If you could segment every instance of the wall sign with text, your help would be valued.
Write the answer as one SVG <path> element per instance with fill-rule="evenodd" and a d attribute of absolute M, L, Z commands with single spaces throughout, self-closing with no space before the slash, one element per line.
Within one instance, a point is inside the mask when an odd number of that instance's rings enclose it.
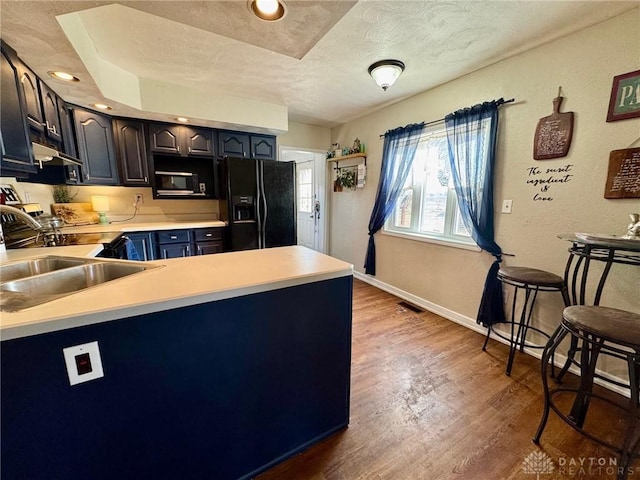
<path fill-rule="evenodd" d="M 620 75 L 614 77 L 610 99 L 607 120 L 609 122 L 631 118 L 640 117 L 640 70 L 635 71 Z"/>
<path fill-rule="evenodd" d="M 640 198 L 640 148 L 629 148 L 625 149 L 615 150 L 610 153 L 607 181 L 605 189 L 604 197 L 608 199 L 627 198 Z"/>
<path fill-rule="evenodd" d="M 553 101 L 553 113 L 546 117 L 541 118 L 537 125 L 534 138 L 534 149 L 533 153 L 534 159 L 539 160 L 558 158 L 567 156 L 571 143 L 573 130 L 574 116 L 573 112 L 560 113 L 560 108 L 563 98 L 560 94 Z"/>

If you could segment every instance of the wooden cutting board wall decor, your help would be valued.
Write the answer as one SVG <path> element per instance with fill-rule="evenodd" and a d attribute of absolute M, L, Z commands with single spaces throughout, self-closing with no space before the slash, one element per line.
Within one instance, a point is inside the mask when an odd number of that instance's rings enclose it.
<path fill-rule="evenodd" d="M 546 117 L 541 118 L 537 125 L 534 141 L 534 159 L 540 160 L 564 157 L 568 154 L 572 138 L 574 116 L 573 112 L 560 113 L 560 107 L 563 99 L 560 88 L 557 96 L 553 101 L 553 113 Z"/>

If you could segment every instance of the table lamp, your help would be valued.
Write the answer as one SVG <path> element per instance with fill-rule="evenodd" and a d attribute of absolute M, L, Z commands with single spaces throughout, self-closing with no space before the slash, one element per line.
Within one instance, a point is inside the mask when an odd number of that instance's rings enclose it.
<path fill-rule="evenodd" d="M 110 211 L 109 198 L 106 196 L 99 195 L 95 195 L 91 197 L 92 205 L 93 210 L 99 214 L 99 224 L 109 224 L 108 220 L 106 216 L 106 212 Z"/>

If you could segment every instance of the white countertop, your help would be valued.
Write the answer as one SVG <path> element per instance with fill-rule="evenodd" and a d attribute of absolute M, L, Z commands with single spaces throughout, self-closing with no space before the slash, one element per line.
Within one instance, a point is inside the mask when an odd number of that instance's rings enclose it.
<path fill-rule="evenodd" d="M 156 222 L 122 223 L 94 224 L 81 226 L 65 227 L 61 229 L 62 233 L 70 234 L 85 233 L 116 232 L 128 232 L 149 231 L 198 228 L 225 227 L 226 223 L 222 221 L 160 221 Z"/>
<path fill-rule="evenodd" d="M 300 246 L 293 246 L 156 261 L 143 263 L 163 266 L 122 278 L 37 306 L 17 312 L 2 312 L 0 318 L 0 338 L 6 340 L 98 323 L 202 303 L 214 301 L 352 275 L 353 265 Z M 47 255 L 92 256 L 96 246 L 86 245 L 69 247 L 35 248 L 12 250 L 0 255 L 0 263 L 22 259 Z M 106 261 L 123 261 L 119 260 L 100 259 Z"/>

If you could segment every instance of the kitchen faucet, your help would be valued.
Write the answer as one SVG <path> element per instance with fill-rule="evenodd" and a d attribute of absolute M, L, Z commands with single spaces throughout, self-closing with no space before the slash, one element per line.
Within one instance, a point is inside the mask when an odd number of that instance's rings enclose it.
<path fill-rule="evenodd" d="M 30 227 L 37 232 L 43 232 L 46 230 L 41 224 L 28 214 L 21 210 L 17 208 L 4 204 L 0 204 L 0 213 L 5 214 L 9 214 L 14 215 L 22 220 L 26 224 Z"/>

